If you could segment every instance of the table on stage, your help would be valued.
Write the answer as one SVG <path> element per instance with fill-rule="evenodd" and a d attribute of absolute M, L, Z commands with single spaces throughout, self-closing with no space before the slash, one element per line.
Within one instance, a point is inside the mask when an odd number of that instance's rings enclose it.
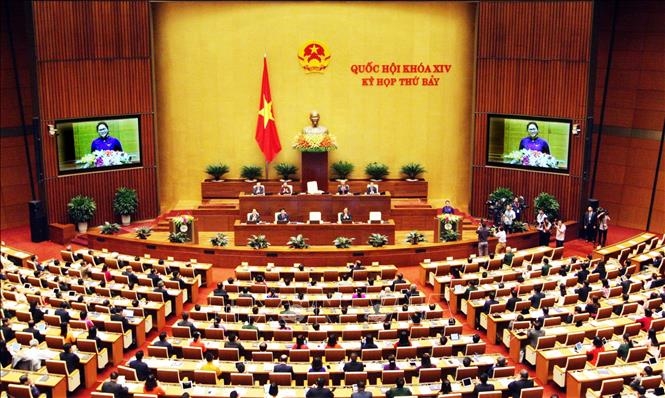
<path fill-rule="evenodd" d="M 314 195 L 303 194 L 295 195 L 277 195 L 257 196 L 247 195 L 242 192 L 239 196 L 239 205 L 240 217 L 244 220 L 247 214 L 255 208 L 261 215 L 263 221 L 273 221 L 275 213 L 284 208 L 292 221 L 307 221 L 309 217 L 309 212 L 321 212 L 322 220 L 327 221 L 337 221 L 337 214 L 347 207 L 352 216 L 354 221 L 368 221 L 370 211 L 380 211 L 384 219 L 389 218 L 390 212 L 391 197 L 390 192 L 379 195 L 332 195 L 328 194 Z"/>
<path fill-rule="evenodd" d="M 354 245 L 365 245 L 371 233 L 379 233 L 388 237 L 388 244 L 395 244 L 395 223 L 390 220 L 380 223 L 357 223 L 347 224 L 327 223 L 315 224 L 299 223 L 277 224 L 268 223 L 256 224 L 249 224 L 238 221 L 234 223 L 235 246 L 242 246 L 247 244 L 247 239 L 253 235 L 265 235 L 267 240 L 274 245 L 285 245 L 290 237 L 301 234 L 308 239 L 308 244 L 319 245 L 333 245 L 333 240 L 340 236 L 355 238 Z"/>

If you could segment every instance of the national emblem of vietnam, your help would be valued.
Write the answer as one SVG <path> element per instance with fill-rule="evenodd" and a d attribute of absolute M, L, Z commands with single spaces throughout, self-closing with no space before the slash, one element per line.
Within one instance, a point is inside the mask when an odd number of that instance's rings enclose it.
<path fill-rule="evenodd" d="M 299 49 L 298 58 L 301 65 L 307 72 L 322 72 L 328 65 L 330 61 L 331 55 L 326 45 L 320 42 L 314 41 L 308 41 Z"/>

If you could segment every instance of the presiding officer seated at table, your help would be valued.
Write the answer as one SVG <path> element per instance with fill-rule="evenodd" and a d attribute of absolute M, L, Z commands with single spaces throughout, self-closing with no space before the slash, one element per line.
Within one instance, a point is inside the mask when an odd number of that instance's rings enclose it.
<path fill-rule="evenodd" d="M 348 223 L 352 222 L 352 216 L 347 207 L 345 207 L 342 212 L 338 213 L 338 223 Z"/>
<path fill-rule="evenodd" d="M 260 215 L 256 209 L 254 208 L 253 207 L 252 211 L 247 214 L 247 222 L 250 223 L 256 223 L 260 222 Z"/>
<path fill-rule="evenodd" d="M 347 182 L 346 180 L 342 180 L 338 186 L 337 189 L 337 193 L 340 195 L 347 195 L 351 194 L 350 187 Z"/>
<path fill-rule="evenodd" d="M 289 216 L 287 212 L 286 212 L 284 208 L 281 208 L 279 212 L 275 214 L 275 222 L 279 224 L 289 223 Z"/>
<path fill-rule="evenodd" d="M 260 182 L 256 182 L 252 189 L 252 195 L 255 195 L 260 196 L 265 195 L 265 186 L 263 186 Z"/>
<path fill-rule="evenodd" d="M 378 195 L 380 194 L 379 187 L 378 185 L 371 181 L 367 186 L 366 190 L 366 194 L 369 195 Z"/>

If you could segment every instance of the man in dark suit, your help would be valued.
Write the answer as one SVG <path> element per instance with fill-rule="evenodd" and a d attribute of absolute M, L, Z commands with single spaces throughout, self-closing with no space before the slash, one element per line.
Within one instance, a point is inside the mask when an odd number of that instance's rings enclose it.
<path fill-rule="evenodd" d="M 154 346 L 162 347 L 166 347 L 167 348 L 169 357 L 174 354 L 173 353 L 173 349 L 172 344 L 167 341 L 167 333 L 165 332 L 161 332 L 159 336 L 159 340 L 153 343 Z"/>
<path fill-rule="evenodd" d="M 71 352 L 72 344 L 67 342 L 63 347 L 63 352 L 59 354 L 59 359 L 65 362 L 68 372 L 71 373 L 78 368 L 80 362 L 80 358 L 76 354 Z"/>
<path fill-rule="evenodd" d="M 35 339 L 37 339 L 40 343 L 45 341 L 45 337 L 40 331 L 35 328 L 35 323 L 33 320 L 29 320 L 28 323 L 28 327 L 23 330 L 22 332 L 27 333 L 31 333 Z"/>
<path fill-rule="evenodd" d="M 152 281 L 152 285 L 154 286 L 158 286 L 161 281 L 161 278 L 159 274 L 158 275 L 156 271 L 153 267 L 148 274 L 147 277 Z"/>
<path fill-rule="evenodd" d="M 280 211 L 277 216 L 277 222 L 280 223 L 288 223 L 289 221 L 289 216 L 287 212 L 286 212 L 284 208 L 281 208 Z"/>
<path fill-rule="evenodd" d="M 2 321 L 2 326 L 0 329 L 0 331 L 4 341 L 8 341 L 14 339 L 15 337 L 15 333 L 13 329 L 11 327 L 9 323 L 9 318 L 3 318 Z"/>
<path fill-rule="evenodd" d="M 288 357 L 285 353 L 280 356 L 280 363 L 274 366 L 273 372 L 276 373 L 291 373 L 293 378 L 295 375 L 293 369 L 293 367 L 287 364 Z"/>
<path fill-rule="evenodd" d="M 181 321 L 180 321 L 175 325 L 182 327 L 189 327 L 191 334 L 193 335 L 196 330 L 196 328 L 194 324 L 189 319 L 189 313 L 184 311 L 181 315 Z"/>
<path fill-rule="evenodd" d="M 252 195 L 265 195 L 265 187 L 259 182 L 258 182 L 253 186 L 252 191 Z"/>
<path fill-rule="evenodd" d="M 345 364 L 343 368 L 344 373 L 345 372 L 363 372 L 365 368 L 365 366 L 363 363 L 358 361 L 358 355 L 356 352 L 352 352 L 350 356 L 350 361 Z"/>
<path fill-rule="evenodd" d="M 520 301 L 519 297 L 518 296 L 518 290 L 517 288 L 513 288 L 512 290 L 511 288 L 511 297 L 507 300 L 506 305 L 506 309 L 509 311 L 514 311 L 516 307 L 516 303 Z"/>
<path fill-rule="evenodd" d="M 366 190 L 366 194 L 371 195 L 378 195 L 379 193 L 379 187 L 374 182 L 370 182 L 367 186 Z"/>
<path fill-rule="evenodd" d="M 584 215 L 583 222 L 583 227 L 586 241 L 591 242 L 595 241 L 596 232 L 597 228 L 597 214 L 590 205 Z"/>
<path fill-rule="evenodd" d="M 482 373 L 479 377 L 480 383 L 475 385 L 473 392 L 474 396 L 478 396 L 478 393 L 483 392 L 490 391 L 494 391 L 495 389 L 494 385 L 487 382 L 489 377 L 487 373 Z"/>
<path fill-rule="evenodd" d="M 542 285 L 539 284 L 534 287 L 534 293 L 530 298 L 531 306 L 534 308 L 539 308 L 541 300 L 546 297 L 544 293 L 542 293 Z"/>
<path fill-rule="evenodd" d="M 133 271 L 131 267 L 132 266 L 127 266 L 122 273 L 122 275 L 127 276 L 129 284 L 132 285 L 138 285 L 139 281 L 138 277 Z"/>
<path fill-rule="evenodd" d="M 110 380 L 103 383 L 101 388 L 101 392 L 108 393 L 112 393 L 114 396 L 114 398 L 127 398 L 129 395 L 128 388 L 123 386 L 117 382 L 118 374 L 117 372 L 112 372 L 110 376 Z"/>
<path fill-rule="evenodd" d="M 224 288 L 224 284 L 221 281 L 217 283 L 217 287 L 213 291 L 213 295 L 218 297 L 222 297 L 226 300 L 228 300 L 229 295 L 228 294 Z"/>
<path fill-rule="evenodd" d="M 62 323 L 71 321 L 71 318 L 67 310 L 68 306 L 67 302 L 63 301 L 61 304 L 61 307 L 55 310 L 55 315 L 58 315 L 60 318 Z"/>
<path fill-rule="evenodd" d="M 333 398 L 334 396 L 332 392 L 329 388 L 325 387 L 325 381 L 323 378 L 319 378 L 316 383 L 316 386 L 311 387 L 306 394 L 306 398 Z"/>
<path fill-rule="evenodd" d="M 248 222 L 252 223 L 256 223 L 260 222 L 260 215 L 258 211 L 257 211 L 254 207 L 250 213 L 248 213 L 247 220 Z"/>
<path fill-rule="evenodd" d="M 584 303 L 587 301 L 589 294 L 592 290 L 590 286 L 588 281 L 583 282 L 583 286 L 577 289 L 575 289 L 575 293 L 578 294 L 578 300 Z"/>
<path fill-rule="evenodd" d="M 522 390 L 526 388 L 530 388 L 534 386 L 533 380 L 529 380 L 528 370 L 521 370 L 520 373 L 520 379 L 516 380 L 509 383 L 508 388 L 509 395 L 513 398 L 519 398 Z"/>
<path fill-rule="evenodd" d="M 140 350 L 135 353 L 135 360 L 130 361 L 128 365 L 136 371 L 136 374 L 139 381 L 145 381 L 151 373 L 149 366 L 144 362 L 142 360 L 144 356 L 144 351 Z"/>
<path fill-rule="evenodd" d="M 341 195 L 348 195 L 350 192 L 350 187 L 347 183 L 346 181 L 342 181 L 338 186 L 337 189 L 337 193 Z"/>
<path fill-rule="evenodd" d="M 120 322 L 122 323 L 124 332 L 131 330 L 130 324 L 128 319 L 124 316 L 122 315 L 121 310 L 113 306 L 110 310 L 110 321 Z"/>

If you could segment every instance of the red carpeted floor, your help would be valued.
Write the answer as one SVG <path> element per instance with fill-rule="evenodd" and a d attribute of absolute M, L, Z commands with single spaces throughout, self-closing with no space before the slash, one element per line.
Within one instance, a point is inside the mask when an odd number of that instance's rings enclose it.
<path fill-rule="evenodd" d="M 6 245 L 18 248 L 22 250 L 36 254 L 40 259 L 59 258 L 63 246 L 50 242 L 34 243 L 30 241 L 30 227 L 21 227 L 0 231 L 0 238 Z M 580 238 L 572 241 L 566 242 L 564 256 L 585 256 L 593 251 L 593 246 Z M 623 240 L 643 231 L 613 226 L 608 232 L 608 244 Z M 433 293 L 432 289 L 421 284 L 419 280 L 419 267 L 408 266 L 399 268 L 407 279 L 417 284 L 420 290 L 429 295 Z M 233 275 L 233 269 L 217 269 L 213 271 L 213 280 L 223 280 Z M 560 397 L 565 397 L 565 391 L 559 389 L 551 383 L 545 387 L 545 398 L 557 393 Z M 488 353 L 502 353 L 507 359 L 508 355 L 507 349 L 501 345 L 488 345 Z M 207 296 L 214 287 L 201 288 L 199 303 L 204 304 Z M 103 372 L 99 373 L 97 381 L 100 383 L 107 379 L 113 368 L 108 368 Z M 70 397 L 81 398 L 90 396 L 90 390 L 80 390 Z M 479 333 L 484 340 L 486 336 L 484 332 L 470 329 L 465 323 L 465 334 Z M 140 348 L 146 347 L 139 347 L 125 353 L 125 360 L 129 359 Z M 158 333 L 154 331 L 148 334 L 146 341 L 150 342 L 156 338 Z M 518 371 L 525 368 L 522 364 L 509 364 L 515 365 Z M 186 312 L 192 308 L 194 304 L 185 304 Z M 463 324 L 465 320 L 463 316 L 457 316 Z M 534 370 L 527 368 L 535 377 Z M 72 244 L 74 250 L 81 248 Z M 441 301 L 442 306 L 446 309 L 447 305 Z M 170 334 L 169 326 L 166 331 Z"/>

